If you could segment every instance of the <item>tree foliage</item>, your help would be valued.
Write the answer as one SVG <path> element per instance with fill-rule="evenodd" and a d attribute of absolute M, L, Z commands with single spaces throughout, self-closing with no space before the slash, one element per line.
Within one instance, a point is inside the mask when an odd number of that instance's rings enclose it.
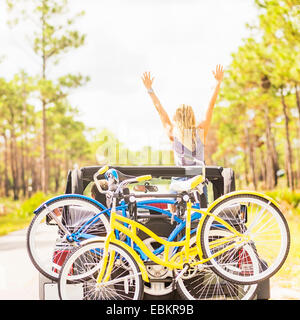
<path fill-rule="evenodd" d="M 292 189 L 300 185 L 300 105 L 299 92 L 300 70 L 300 0 L 255 0 L 258 10 L 258 23 L 248 26 L 250 33 L 248 38 L 243 39 L 243 43 L 232 55 L 232 60 L 228 68 L 214 120 L 217 134 L 218 149 L 212 157 L 215 162 L 226 164 L 231 163 L 242 183 L 250 183 L 254 188 L 261 187 L 271 189 L 278 185 L 280 176 L 284 171 L 286 184 Z"/>

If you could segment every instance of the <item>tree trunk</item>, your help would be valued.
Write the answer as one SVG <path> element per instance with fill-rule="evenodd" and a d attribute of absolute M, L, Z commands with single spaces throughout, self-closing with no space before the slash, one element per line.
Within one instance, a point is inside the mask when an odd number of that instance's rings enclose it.
<path fill-rule="evenodd" d="M 286 161 L 287 179 L 287 183 L 289 187 L 293 190 L 294 190 L 294 176 L 292 166 L 292 158 L 293 158 L 292 154 L 292 150 L 290 140 L 289 125 L 288 108 L 285 101 L 284 96 L 282 90 L 281 92 L 281 99 L 283 110 L 285 122 L 285 126 L 286 144 Z"/>
<path fill-rule="evenodd" d="M 61 177 L 61 168 L 59 159 L 56 163 L 55 170 L 56 174 L 55 172 L 55 193 L 57 193 L 59 189 L 60 185 Z"/>
<path fill-rule="evenodd" d="M 18 190 L 19 189 L 18 184 L 18 176 L 16 163 L 15 158 L 17 157 L 15 147 L 14 138 L 14 134 L 12 133 L 13 129 L 11 130 L 10 139 L 10 160 L 11 168 L 12 180 L 13 198 L 14 200 L 18 200 L 19 199 Z"/>
<path fill-rule="evenodd" d="M 272 139 L 271 126 L 269 116 L 269 110 L 267 106 L 265 109 L 266 136 L 266 164 L 267 162 L 266 171 L 266 188 L 269 189 L 273 189 L 277 184 L 277 168 L 278 164 L 276 163 L 277 159 L 276 150 L 274 150 L 274 145 L 273 147 Z"/>
<path fill-rule="evenodd" d="M 26 183 L 25 170 L 25 161 L 24 146 L 24 142 L 22 138 L 21 143 L 20 157 L 21 175 L 21 188 L 23 193 L 23 197 L 26 197 L 27 191 Z"/>
<path fill-rule="evenodd" d="M 266 188 L 267 184 L 267 167 L 268 167 L 266 162 L 264 153 L 263 148 L 260 148 L 261 165 L 261 179 L 264 183 Z"/>
<path fill-rule="evenodd" d="M 30 167 L 32 180 L 31 183 L 31 191 L 34 193 L 40 189 L 40 180 L 38 174 L 39 176 L 39 171 L 38 164 L 36 158 L 32 157 L 30 162 L 31 166 Z"/>
<path fill-rule="evenodd" d="M 13 196 L 14 200 L 18 200 L 19 198 L 19 182 L 18 161 L 18 156 L 16 139 L 15 128 L 15 118 L 14 109 L 12 105 L 8 105 L 8 109 L 10 114 L 10 118 L 8 119 L 10 135 L 10 162 L 11 166 L 12 182 Z"/>
<path fill-rule="evenodd" d="M 296 102 L 298 113 L 298 148 L 298 154 L 299 154 L 297 158 L 298 161 L 297 166 L 297 184 L 299 188 L 300 182 L 300 147 L 300 96 L 299 91 L 297 83 L 295 86 L 296 92 Z"/>
<path fill-rule="evenodd" d="M 41 99 L 42 105 L 42 130 L 41 153 L 41 179 L 42 191 L 47 194 L 48 189 L 47 176 L 48 178 L 47 161 L 48 160 L 47 153 L 47 121 L 46 112 L 47 104 L 44 97 L 42 95 Z M 42 24 L 42 52 L 43 50 L 42 57 L 42 79 L 45 80 L 46 78 L 46 64 L 47 62 L 45 50 L 45 27 L 46 25 L 44 13 L 43 13 L 41 18 Z M 44 2 L 43 5 L 45 5 Z"/>
<path fill-rule="evenodd" d="M 257 183 L 255 169 L 255 160 L 253 144 L 251 140 L 251 137 L 249 133 L 249 129 L 250 128 L 246 127 L 246 138 L 247 142 L 249 159 L 251 172 L 252 176 L 252 181 L 255 189 L 257 189 Z"/>
<path fill-rule="evenodd" d="M 43 99 L 42 102 L 42 127 L 41 156 L 41 179 L 42 191 L 46 194 L 48 190 L 47 181 L 47 159 L 48 161 L 47 152 L 47 132 L 46 125 L 47 121 L 46 116 L 46 103 Z"/>
<path fill-rule="evenodd" d="M 10 183 L 8 173 L 8 143 L 6 134 L 4 131 L 3 135 L 4 139 L 4 189 L 5 187 L 4 193 L 6 197 L 9 197 Z"/>
<path fill-rule="evenodd" d="M 247 154 L 247 150 L 244 150 L 244 163 L 245 179 L 247 187 L 249 185 L 248 174 L 248 167 Z"/>
<path fill-rule="evenodd" d="M 21 170 L 22 184 L 23 196 L 26 197 L 28 192 L 28 177 L 27 173 L 28 167 L 28 153 L 29 155 L 28 148 L 28 122 L 27 103 L 26 98 L 27 100 L 27 94 L 25 84 L 25 77 L 23 72 L 22 75 L 23 86 L 22 90 L 23 110 L 22 132 L 21 147 Z"/>

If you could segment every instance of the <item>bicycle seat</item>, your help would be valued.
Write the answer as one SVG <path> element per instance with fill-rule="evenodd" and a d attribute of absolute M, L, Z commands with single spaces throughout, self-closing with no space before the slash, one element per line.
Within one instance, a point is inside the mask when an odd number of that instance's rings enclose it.
<path fill-rule="evenodd" d="M 182 181 L 178 180 L 173 180 L 171 184 L 170 185 L 170 189 L 171 189 L 177 192 L 186 192 L 190 191 L 194 189 L 200 184 L 204 181 L 204 177 L 202 175 L 198 175 L 194 177 L 187 180 Z"/>

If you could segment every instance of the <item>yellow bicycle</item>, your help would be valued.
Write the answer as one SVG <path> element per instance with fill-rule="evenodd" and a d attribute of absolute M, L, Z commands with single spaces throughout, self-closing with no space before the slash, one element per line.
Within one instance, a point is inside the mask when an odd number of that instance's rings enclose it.
<path fill-rule="evenodd" d="M 122 190 L 130 183 L 150 180 L 152 176 L 142 176 L 132 179 L 128 179 L 120 183 L 115 191 L 111 192 L 112 200 L 112 207 L 110 217 L 110 230 L 106 237 L 93 240 L 76 249 L 65 262 L 62 267 L 58 283 L 60 299 L 141 299 L 143 295 L 144 282 L 148 282 L 149 278 L 146 266 L 150 263 L 172 270 L 174 277 L 174 286 L 180 283 L 182 290 L 189 298 L 194 287 L 181 279 L 187 280 L 200 277 L 203 272 L 209 270 L 222 278 L 235 284 L 246 285 L 255 284 L 271 276 L 279 270 L 286 258 L 289 250 L 290 238 L 288 226 L 284 217 L 279 207 L 273 199 L 252 191 L 236 191 L 225 195 L 216 200 L 206 209 L 198 209 L 192 208 L 195 192 L 202 192 L 205 181 L 205 176 L 199 175 L 182 183 L 179 187 L 180 192 L 176 194 L 177 200 L 185 205 L 185 216 L 186 222 L 184 238 L 180 241 L 168 241 L 160 237 L 140 223 L 130 217 L 125 217 L 117 212 L 117 201 L 124 197 Z M 139 229 L 165 247 L 161 255 L 155 255 L 137 235 Z M 201 216 L 195 236 L 191 237 L 191 212 L 199 212 Z M 132 241 L 131 247 L 121 239 L 120 234 L 129 237 Z M 137 247 L 149 258 L 144 262 L 136 249 Z M 131 202 L 136 201 L 135 194 L 126 195 Z M 109 168 L 104 167 L 98 172 L 102 173 Z M 68 285 L 72 283 L 72 291 Z"/>

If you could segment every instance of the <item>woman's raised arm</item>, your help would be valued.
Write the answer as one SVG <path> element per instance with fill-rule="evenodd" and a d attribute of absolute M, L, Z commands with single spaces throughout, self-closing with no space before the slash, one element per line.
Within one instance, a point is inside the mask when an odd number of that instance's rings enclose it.
<path fill-rule="evenodd" d="M 173 126 L 167 113 L 162 106 L 158 98 L 154 92 L 152 88 L 152 85 L 154 78 L 153 76 L 151 80 L 150 72 L 144 72 L 143 77 L 142 75 L 142 80 L 152 100 L 155 107 L 159 114 L 162 123 L 165 130 L 170 140 L 173 141 Z"/>
<path fill-rule="evenodd" d="M 223 78 L 224 71 L 223 70 L 223 66 L 219 65 L 217 65 L 215 71 L 212 71 L 215 78 L 217 82 L 207 110 L 205 120 L 200 123 L 199 122 L 198 128 L 200 128 L 204 130 L 204 139 L 206 138 L 211 121 L 212 117 L 213 109 L 215 105 Z"/>

